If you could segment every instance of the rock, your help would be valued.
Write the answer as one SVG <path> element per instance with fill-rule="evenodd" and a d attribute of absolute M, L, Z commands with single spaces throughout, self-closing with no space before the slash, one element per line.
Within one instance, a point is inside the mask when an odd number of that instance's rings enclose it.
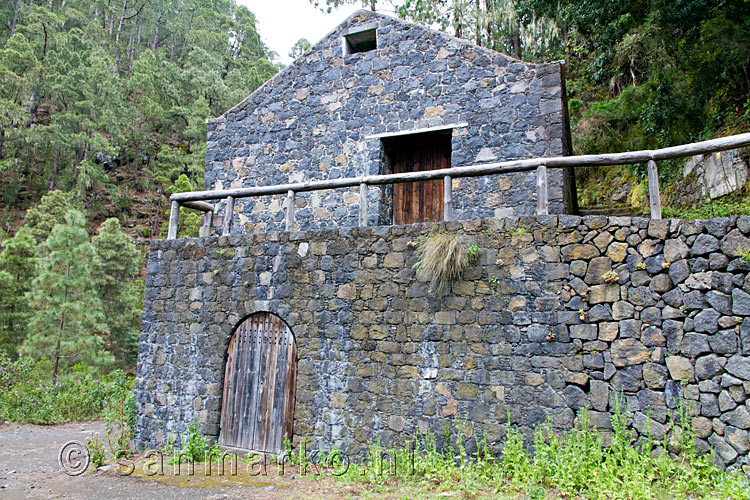
<path fill-rule="evenodd" d="M 683 398 L 682 390 L 683 386 L 678 382 L 671 380 L 666 382 L 664 389 L 664 395 L 666 406 L 671 409 L 678 408 Z"/>
<path fill-rule="evenodd" d="M 710 352 L 710 348 L 707 340 L 707 336 L 703 334 L 691 333 L 686 333 L 683 337 L 681 348 L 681 352 L 689 357 L 694 358 L 702 354 Z"/>
<path fill-rule="evenodd" d="M 591 287 L 588 298 L 590 304 L 607 303 L 619 301 L 620 293 L 619 285 L 615 284 L 604 284 L 602 285 L 595 285 Z"/>
<path fill-rule="evenodd" d="M 693 243 L 692 247 L 690 252 L 692 256 L 699 256 L 707 254 L 715 251 L 719 249 L 719 242 L 717 238 L 711 235 L 707 234 L 700 234 Z"/>
<path fill-rule="evenodd" d="M 598 284 L 605 283 L 603 276 L 607 273 L 612 270 L 612 263 L 608 257 L 596 257 L 590 260 L 587 272 L 584 279 L 589 284 Z"/>
<path fill-rule="evenodd" d="M 619 301 L 612 305 L 612 316 L 614 320 L 623 320 L 633 318 L 635 310 L 634 306 L 628 302 L 624 301 Z"/>
<path fill-rule="evenodd" d="M 718 401 L 720 412 L 724 413 L 737 407 L 736 402 L 732 398 L 726 389 L 719 394 Z"/>
<path fill-rule="evenodd" d="M 692 289 L 699 290 L 709 290 L 712 286 L 712 282 L 713 272 L 708 271 L 706 272 L 701 272 L 695 273 L 686 279 L 685 285 Z"/>
<path fill-rule="evenodd" d="M 650 435 L 653 440 L 658 442 L 663 440 L 665 435 L 665 430 L 663 425 L 650 418 L 641 412 L 636 412 L 633 416 L 633 426 L 641 436 L 646 436 Z"/>
<path fill-rule="evenodd" d="M 733 314 L 743 316 L 750 316 L 750 295 L 744 291 L 738 288 L 734 288 L 732 291 L 732 303 L 733 305 L 732 310 Z"/>
<path fill-rule="evenodd" d="M 607 250 L 606 254 L 612 262 L 618 263 L 624 261 L 627 255 L 628 244 L 619 242 L 615 242 L 611 243 Z"/>
<path fill-rule="evenodd" d="M 750 381 L 750 358 L 737 354 L 728 359 L 725 367 L 726 371 L 732 375 L 741 379 Z"/>
<path fill-rule="evenodd" d="M 689 248 L 682 240 L 676 239 L 670 239 L 665 241 L 664 246 L 664 250 L 665 260 L 670 263 L 673 263 L 681 259 L 685 259 L 689 254 Z"/>
<path fill-rule="evenodd" d="M 659 293 L 663 293 L 668 291 L 672 289 L 673 285 L 671 278 L 667 274 L 659 274 L 652 279 L 649 285 L 650 289 L 654 292 Z"/>
<path fill-rule="evenodd" d="M 642 386 L 642 367 L 638 365 L 617 370 L 611 380 L 612 389 L 617 392 L 623 391 L 628 392 L 637 392 Z"/>
<path fill-rule="evenodd" d="M 695 373 L 696 379 L 701 380 L 709 379 L 722 372 L 722 367 L 718 356 L 714 354 L 701 357 L 695 362 Z"/>
<path fill-rule="evenodd" d="M 724 432 L 724 437 L 727 442 L 733 446 L 738 453 L 743 454 L 747 453 L 750 449 L 750 434 L 745 430 L 736 428 L 732 426 L 727 426 Z"/>
<path fill-rule="evenodd" d="M 734 229 L 727 234 L 721 241 L 721 250 L 723 254 L 729 257 L 739 257 L 743 251 L 750 249 L 750 240 L 741 233 L 738 229 Z"/>
<path fill-rule="evenodd" d="M 618 335 L 619 331 L 618 322 L 604 322 L 599 324 L 599 332 L 598 339 L 603 341 L 610 342 L 616 339 Z"/>
<path fill-rule="evenodd" d="M 720 316 L 719 312 L 713 309 L 706 309 L 694 317 L 694 328 L 696 332 L 714 333 L 714 332 L 718 331 L 718 320 Z"/>
<path fill-rule="evenodd" d="M 598 327 L 594 324 L 581 324 L 577 325 L 570 325 L 570 334 L 571 338 L 575 338 L 585 340 L 595 340 L 598 335 Z"/>
<path fill-rule="evenodd" d="M 650 355 L 649 351 L 640 341 L 630 338 L 614 341 L 611 348 L 612 363 L 618 368 L 633 365 L 641 364 L 648 361 Z"/>
<path fill-rule="evenodd" d="M 388 421 L 388 425 L 390 429 L 396 432 L 400 432 L 404 430 L 406 424 L 406 420 L 401 416 L 390 416 Z"/>
<path fill-rule="evenodd" d="M 663 220 L 651 219 L 648 226 L 647 233 L 649 237 L 657 239 L 662 240 L 666 239 L 668 233 L 669 221 L 667 220 Z"/>
<path fill-rule="evenodd" d="M 726 463 L 730 463 L 735 460 L 738 455 L 734 448 L 728 444 L 722 437 L 717 435 L 718 434 L 714 434 L 707 439 L 720 458 Z"/>
<path fill-rule="evenodd" d="M 666 340 L 661 331 L 658 327 L 653 326 L 649 326 L 642 331 L 641 337 L 641 341 L 644 345 L 648 347 L 666 346 Z"/>
<path fill-rule="evenodd" d="M 571 409 L 576 410 L 588 406 L 589 403 L 588 398 L 583 390 L 579 387 L 573 385 L 569 385 L 564 389 L 562 393 L 568 405 Z"/>
<path fill-rule="evenodd" d="M 594 410 L 601 411 L 606 411 L 608 403 L 609 393 L 609 385 L 605 382 L 598 380 L 591 380 L 590 382 L 589 399 Z"/>
<path fill-rule="evenodd" d="M 700 394 L 700 402 L 701 414 L 706 417 L 717 417 L 721 415 L 718 405 L 718 401 L 717 397 L 713 394 Z"/>
<path fill-rule="evenodd" d="M 679 284 L 686 280 L 691 274 L 686 260 L 680 260 L 671 264 L 668 271 L 668 274 L 671 280 L 675 284 Z"/>
<path fill-rule="evenodd" d="M 568 245 L 562 248 L 561 253 L 562 260 L 565 262 L 569 262 L 575 260 L 588 260 L 600 255 L 599 251 L 595 246 L 588 244 L 571 244 L 573 245 Z"/>
<path fill-rule="evenodd" d="M 660 365 L 655 363 L 646 363 L 643 368 L 643 377 L 647 387 L 651 389 L 660 389 L 664 388 L 667 378 L 667 369 Z"/>
<path fill-rule="evenodd" d="M 711 435 L 712 431 L 712 427 L 711 420 L 705 417 L 698 416 L 693 418 L 691 423 L 691 427 L 698 437 L 703 439 L 707 438 Z"/>
<path fill-rule="evenodd" d="M 734 330 L 729 330 L 727 331 L 721 331 L 709 337 L 708 340 L 711 350 L 715 353 L 720 354 L 729 354 L 737 352 L 737 335 Z"/>
<path fill-rule="evenodd" d="M 668 356 L 666 359 L 666 364 L 672 379 L 682 381 L 682 380 L 689 381 L 693 379 L 694 375 L 694 368 L 691 362 L 686 358 L 679 356 Z"/>
<path fill-rule="evenodd" d="M 738 428 L 745 429 L 750 429 L 750 413 L 745 406 L 738 406 L 736 409 L 729 413 L 723 416 L 723 420 L 730 425 Z"/>
<path fill-rule="evenodd" d="M 648 410 L 653 419 L 659 422 L 666 422 L 667 411 L 664 394 L 650 389 L 644 389 L 637 392 L 637 397 L 640 408 L 644 411 Z"/>
<path fill-rule="evenodd" d="M 597 304 L 588 311 L 587 318 L 588 321 L 594 323 L 599 323 L 597 322 L 612 320 L 611 308 L 609 304 Z"/>
<path fill-rule="evenodd" d="M 706 300 L 710 306 L 722 314 L 727 315 L 732 314 L 731 300 L 730 296 L 724 293 L 714 290 L 712 290 L 706 293 Z"/>

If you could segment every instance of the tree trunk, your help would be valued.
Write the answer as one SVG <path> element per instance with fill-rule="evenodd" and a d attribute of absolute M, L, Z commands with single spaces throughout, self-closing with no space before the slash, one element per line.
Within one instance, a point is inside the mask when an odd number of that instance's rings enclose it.
<path fill-rule="evenodd" d="M 372 11 L 376 11 L 376 5 L 377 1 L 375 0 L 370 0 L 370 6 Z"/>
<path fill-rule="evenodd" d="M 55 351 L 55 359 L 53 371 L 53 384 L 56 384 L 57 380 L 59 362 L 61 355 L 60 353 L 62 336 L 65 323 L 65 319 L 66 311 L 63 310 L 59 325 L 57 343 Z M 67 298 L 67 286 L 64 292 L 64 302 Z M 69 277 L 70 270 L 68 265 L 67 274 Z"/>
<path fill-rule="evenodd" d="M 55 157 L 53 163 L 53 168 L 52 175 L 50 181 L 49 187 L 49 191 L 53 191 L 55 187 L 56 176 L 58 172 L 59 162 L 59 155 L 55 153 Z"/>
<path fill-rule="evenodd" d="M 454 6 L 454 18 L 453 22 L 454 26 L 454 34 L 457 38 L 461 38 L 462 36 L 461 13 L 461 9 L 460 4 L 461 0 L 454 0 L 453 4 Z"/>
<path fill-rule="evenodd" d="M 155 25 L 154 35 L 151 48 L 154 53 L 157 49 L 157 45 L 159 32 L 162 13 L 160 10 L 157 15 L 157 17 Z"/>
<path fill-rule="evenodd" d="M 127 4 L 128 0 L 123 0 L 123 4 L 121 14 L 116 33 L 115 41 L 116 63 L 116 74 L 119 74 L 120 70 L 120 46 L 119 48 L 120 41 L 120 37 L 122 29 L 124 23 L 125 15 L 127 8 Z"/>
<path fill-rule="evenodd" d="M 482 13 L 481 9 L 480 0 L 475 0 L 475 38 L 477 46 L 482 46 Z"/>
<path fill-rule="evenodd" d="M 16 28 L 19 9 L 21 0 L 16 0 L 15 5 L 14 14 L 11 26 L 10 35 L 12 37 L 14 33 Z"/>
<path fill-rule="evenodd" d="M 514 55 L 515 59 L 521 59 L 521 49 L 520 32 L 517 30 L 513 33 L 512 40 Z"/>

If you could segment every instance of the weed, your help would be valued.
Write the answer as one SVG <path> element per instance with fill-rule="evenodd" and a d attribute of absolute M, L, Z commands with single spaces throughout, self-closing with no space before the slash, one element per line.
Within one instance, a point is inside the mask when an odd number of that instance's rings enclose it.
<path fill-rule="evenodd" d="M 103 441 L 92 433 L 90 437 L 86 439 L 86 446 L 91 462 L 97 469 L 105 463 L 105 447 Z"/>
<path fill-rule="evenodd" d="M 586 319 L 586 311 L 583 309 L 579 309 L 579 318 L 581 321 L 585 321 Z"/>
<path fill-rule="evenodd" d="M 665 261 L 664 263 L 663 261 L 661 265 L 662 269 L 669 269 L 671 264 L 670 263 Z"/>
<path fill-rule="evenodd" d="M 442 232 L 434 232 L 419 240 L 417 252 L 420 258 L 413 267 L 419 279 L 431 281 L 431 291 L 436 295 L 442 295 L 453 282 L 459 279 L 461 275 L 467 268 L 475 263 L 481 249 L 475 245 L 467 246 L 458 234 Z"/>
<path fill-rule="evenodd" d="M 603 273 L 602 277 L 601 278 L 603 282 L 611 284 L 616 283 L 619 281 L 619 275 L 614 271 L 610 270 L 610 271 Z"/>
<path fill-rule="evenodd" d="M 745 249 L 741 251 L 739 255 L 741 260 L 746 263 L 750 263 L 750 249 Z"/>
<path fill-rule="evenodd" d="M 646 265 L 644 262 L 640 262 L 635 266 L 637 270 L 644 270 L 646 269 Z"/>

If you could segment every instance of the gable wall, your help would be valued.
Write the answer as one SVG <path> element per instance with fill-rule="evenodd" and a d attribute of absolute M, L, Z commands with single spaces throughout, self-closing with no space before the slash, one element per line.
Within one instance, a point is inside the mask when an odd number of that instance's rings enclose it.
<path fill-rule="evenodd" d="M 308 53 L 226 114 L 209 122 L 205 180 L 205 189 L 244 187 L 385 173 L 381 139 L 366 139 L 369 135 L 464 123 L 469 126 L 453 130 L 452 166 L 563 154 L 563 120 L 561 90 L 561 69 L 559 64 L 537 65 L 519 62 L 498 53 L 396 19 L 363 11 L 325 38 Z M 454 181 L 455 218 L 462 219 L 532 214 L 536 205 L 534 172 Z M 357 225 L 358 191 L 354 188 L 298 195 L 296 221 L 300 230 Z M 235 234 L 283 229 L 284 213 L 282 196 L 236 200 L 233 228 Z M 342 35 L 377 25 L 379 50 L 343 56 Z M 390 224 L 386 206 L 391 189 L 372 187 L 369 194 L 370 225 Z M 562 172 L 550 171 L 550 212 L 562 213 Z"/>

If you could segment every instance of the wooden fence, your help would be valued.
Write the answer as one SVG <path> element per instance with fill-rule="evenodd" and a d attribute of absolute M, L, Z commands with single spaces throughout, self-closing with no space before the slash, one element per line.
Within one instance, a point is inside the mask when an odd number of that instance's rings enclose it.
<path fill-rule="evenodd" d="M 219 190 L 176 193 L 171 196 L 171 208 L 167 240 L 177 238 L 179 210 L 181 206 L 203 211 L 200 237 L 209 236 L 213 215 L 218 208 L 206 200 L 226 200 L 225 215 L 223 219 L 222 236 L 230 233 L 234 201 L 238 198 L 286 194 L 286 231 L 293 231 L 295 216 L 295 193 L 360 186 L 359 225 L 366 226 L 368 213 L 367 195 L 369 186 L 440 179 L 444 179 L 444 220 L 452 220 L 452 179 L 522 172 L 536 170 L 537 180 L 537 215 L 548 215 L 548 186 L 547 169 L 554 168 L 608 166 L 647 163 L 651 219 L 661 219 L 661 206 L 659 190 L 657 161 L 682 158 L 695 155 L 712 153 L 750 146 L 750 132 L 722 138 L 668 148 L 621 153 L 528 159 L 454 167 L 436 170 L 301 182 L 297 183 Z"/>

